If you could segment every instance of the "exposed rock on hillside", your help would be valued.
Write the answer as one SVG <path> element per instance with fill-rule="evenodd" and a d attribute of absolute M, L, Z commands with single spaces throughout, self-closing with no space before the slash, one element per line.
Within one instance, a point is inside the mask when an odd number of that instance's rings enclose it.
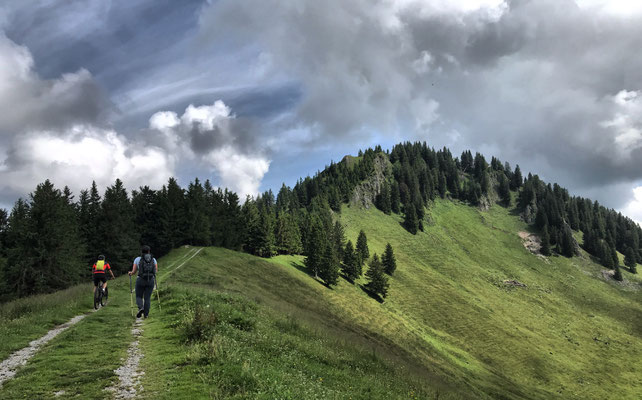
<path fill-rule="evenodd" d="M 380 153 L 374 158 L 374 172 L 354 189 L 350 200 L 350 204 L 368 208 L 374 204 L 375 198 L 379 193 L 384 182 L 391 172 L 392 166 L 387 156 Z M 349 160 L 343 159 L 347 162 L 354 162 L 354 158 Z"/>

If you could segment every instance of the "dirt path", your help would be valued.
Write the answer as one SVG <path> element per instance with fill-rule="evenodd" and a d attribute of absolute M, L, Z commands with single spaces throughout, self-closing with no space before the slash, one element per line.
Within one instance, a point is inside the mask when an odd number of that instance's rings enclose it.
<path fill-rule="evenodd" d="M 124 364 L 114 371 L 119 379 L 115 385 L 104 389 L 114 393 L 114 399 L 128 399 L 135 398 L 138 391 L 142 389 L 140 385 L 140 377 L 145 373 L 139 370 L 139 365 L 140 361 L 143 356 L 139 346 L 139 338 L 142 334 L 142 328 L 143 320 L 138 318 L 134 324 L 131 332 L 134 338 L 127 351 L 128 357 Z"/>
<path fill-rule="evenodd" d="M 0 364 L 0 387 L 2 387 L 3 383 L 14 377 L 18 368 L 25 365 L 31 357 L 33 357 L 40 348 L 61 333 L 85 318 L 88 314 L 83 314 L 75 317 L 66 323 L 53 328 L 42 337 L 38 339 L 31 341 L 28 346 L 11 354 L 9 357 Z"/>
<path fill-rule="evenodd" d="M 138 393 L 142 388 L 140 380 L 144 372 L 139 369 L 140 360 L 144 357 L 139 346 L 139 339 L 143 332 L 143 319 L 138 318 L 135 322 L 131 332 L 134 339 L 127 350 L 128 357 L 124 364 L 114 371 L 118 378 L 118 382 L 104 390 L 112 392 L 114 399 L 129 399 L 136 398 Z M 196 256 L 203 248 L 199 248 L 189 252 L 185 256 L 168 266 L 169 269 L 176 264 L 182 262 L 177 267 L 167 272 L 164 276 L 165 279 L 172 273 Z"/>

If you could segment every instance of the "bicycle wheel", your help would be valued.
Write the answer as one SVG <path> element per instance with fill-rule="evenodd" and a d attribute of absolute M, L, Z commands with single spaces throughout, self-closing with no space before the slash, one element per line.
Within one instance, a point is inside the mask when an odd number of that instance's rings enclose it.
<path fill-rule="evenodd" d="M 99 306 L 101 300 L 100 295 L 100 291 L 101 290 L 97 289 L 94 295 L 94 307 L 96 310 L 100 307 Z"/>
<path fill-rule="evenodd" d="M 100 290 L 99 301 L 101 306 L 104 306 L 105 304 L 106 297 L 105 296 L 104 289 L 102 289 Z"/>

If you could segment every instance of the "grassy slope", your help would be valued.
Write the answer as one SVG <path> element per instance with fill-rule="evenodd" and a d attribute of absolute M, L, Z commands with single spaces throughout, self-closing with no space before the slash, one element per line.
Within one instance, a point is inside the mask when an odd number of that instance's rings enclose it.
<path fill-rule="evenodd" d="M 371 252 L 381 253 L 388 240 L 396 250 L 398 265 L 386 303 L 378 304 L 357 287 L 342 280 L 334 290 L 327 289 L 301 268 L 302 257 L 281 256 L 268 260 L 222 249 L 208 248 L 162 283 L 163 312 L 154 308 L 142 337 L 144 398 L 429 398 L 439 393 L 441 398 L 639 398 L 642 390 L 637 376 L 641 373 L 641 291 L 601 279 L 601 268 L 588 259 L 552 257 L 549 264 L 525 251 L 516 233 L 526 226 L 498 205 L 488 212 L 440 200 L 430 210 L 433 223 L 415 237 L 401 229 L 399 216 L 385 216 L 380 211 L 344 208 L 341 215 L 349 239 L 355 241 L 360 228 L 368 234 Z M 68 397 L 94 398 L 104 396 L 102 389 L 116 380 L 112 370 L 121 363 L 131 339 L 127 281 L 121 278 L 111 286 L 111 304 L 54 339 L 11 381 L 0 390 L 0 398 L 45 398 L 62 389 Z M 34 299 L 43 309 L 31 307 L 20 323 L 2 314 L 14 339 L 4 352 L 16 349 L 23 332 L 38 338 L 55 319 L 66 320 L 77 310 L 90 308 L 85 288 L 70 291 L 69 302 Z M 200 325 L 194 322 L 195 302 L 211 306 L 213 317 Z M 159 261 L 162 268 L 175 263 L 189 251 L 181 248 Z M 185 331 L 203 325 L 198 341 L 186 342 Z M 511 278 L 527 284 L 528 288 L 506 288 L 501 282 Z M 624 278 L 639 286 L 640 278 L 623 270 Z M 9 310 L 19 303 L 9 303 L 0 309 Z M 37 321 L 45 315 L 50 321 Z"/>
<path fill-rule="evenodd" d="M 636 378 L 641 372 L 642 325 L 639 318 L 642 311 L 639 277 L 623 271 L 626 280 L 634 280 L 638 290 L 625 290 L 617 284 L 599 279 L 601 267 L 584 258 L 551 257 L 548 263 L 532 255 L 523 248 L 517 232 L 527 227 L 503 207 L 495 206 L 487 213 L 451 202 L 438 200 L 431 210 L 432 223 L 416 236 L 409 236 L 401 227 L 399 218 L 386 216 L 377 210 L 343 209 L 341 219 L 347 226 L 347 237 L 355 241 L 360 228 L 367 232 L 371 252 L 382 253 L 388 240 L 396 250 L 399 266 L 392 283 L 389 298 L 383 306 L 387 318 L 376 318 L 365 313 L 353 313 L 356 322 L 374 327 L 378 326 L 403 347 L 412 349 L 430 365 L 435 363 L 458 379 L 495 396 L 545 398 L 557 395 L 567 398 L 640 398 L 642 387 Z M 515 279 L 529 286 L 525 289 L 503 287 L 504 279 Z"/>

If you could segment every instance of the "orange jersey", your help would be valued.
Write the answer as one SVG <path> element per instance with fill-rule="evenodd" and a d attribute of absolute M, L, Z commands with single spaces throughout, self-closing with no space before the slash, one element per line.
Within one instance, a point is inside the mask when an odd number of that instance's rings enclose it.
<path fill-rule="evenodd" d="M 97 269 L 97 265 L 95 264 L 92 266 L 92 270 L 93 274 L 103 274 L 107 271 L 111 269 L 109 264 L 106 261 L 104 264 L 104 269 L 101 270 Z"/>

